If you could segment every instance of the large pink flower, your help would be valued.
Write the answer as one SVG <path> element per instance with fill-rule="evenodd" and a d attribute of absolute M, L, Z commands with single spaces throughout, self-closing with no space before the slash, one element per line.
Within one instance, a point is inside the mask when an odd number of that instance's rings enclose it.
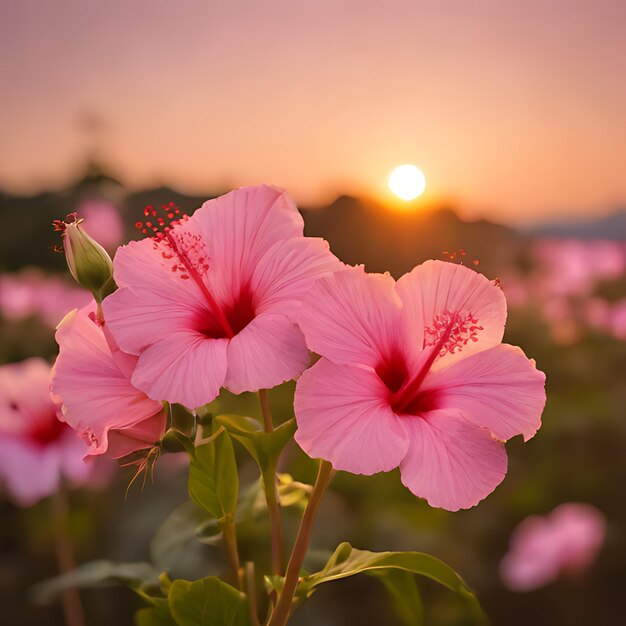
<path fill-rule="evenodd" d="M 309 365 L 309 356 L 302 333 L 294 321 L 294 315 L 305 292 L 317 278 L 341 266 L 323 240 L 303 237 L 303 220 L 285 191 L 266 186 L 239 189 L 205 204 L 190 218 L 182 220 L 156 237 L 132 243 L 119 249 L 114 260 L 115 279 L 120 289 L 104 301 L 105 320 L 121 349 L 140 358 L 131 381 L 152 398 L 177 402 L 193 408 L 213 401 L 222 385 L 236 393 L 273 387 L 300 374 Z M 154 217 L 145 225 L 153 230 L 160 217 Z"/>
<path fill-rule="evenodd" d="M 72 487 L 82 484 L 89 478 L 92 467 L 82 461 L 83 445 L 72 430 L 57 418 L 58 409 L 50 396 L 48 385 L 51 366 L 41 358 L 32 358 L 19 363 L 0 366 L 0 477 L 9 495 L 20 505 L 29 506 L 46 497 L 53 495 L 65 480 Z"/>
<path fill-rule="evenodd" d="M 402 277 L 397 283 L 388 275 L 368 275 L 360 268 L 350 268 L 320 279 L 304 298 L 298 318 L 309 348 L 324 357 L 299 378 L 294 405 L 299 428 L 295 439 L 310 456 L 328 459 L 336 469 L 367 475 L 400 467 L 402 481 L 414 494 L 426 498 L 431 505 L 451 510 L 472 507 L 495 488 L 506 474 L 507 458 L 502 441 L 521 433 L 527 440 L 537 432 L 545 400 L 544 377 L 517 347 L 501 344 L 507 307 L 501 290 L 483 276 L 463 266 L 430 260 Z"/>
<path fill-rule="evenodd" d="M 564 574 L 577 574 L 583 572 L 592 565 L 603 543 L 606 530 L 606 522 L 603 514 L 596 508 L 588 504 L 568 503 L 559 506 L 546 516 L 531 516 L 522 521 L 512 534 L 510 549 L 501 564 L 501 574 L 504 584 L 513 591 L 528 591 L 539 588 L 555 580 Z"/>
<path fill-rule="evenodd" d="M 130 380 L 137 361 L 136 357 L 121 352 L 104 327 L 96 318 L 93 304 L 80 310 L 74 310 L 65 317 L 57 329 L 56 338 L 60 348 L 59 355 L 53 369 L 50 387 L 55 398 L 62 406 L 62 414 L 60 418 L 71 426 L 89 447 L 87 456 L 105 454 L 111 458 L 119 458 L 135 451 L 153 446 L 163 435 L 166 425 L 166 417 L 161 403 L 151 399 L 131 384 Z"/>

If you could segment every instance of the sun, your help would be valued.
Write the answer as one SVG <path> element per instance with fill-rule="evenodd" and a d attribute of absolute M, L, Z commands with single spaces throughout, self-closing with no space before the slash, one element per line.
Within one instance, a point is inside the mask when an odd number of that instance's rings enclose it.
<path fill-rule="evenodd" d="M 389 178 L 388 183 L 390 189 L 396 196 L 405 201 L 411 201 L 423 194 L 426 186 L 426 182 L 425 177 L 421 170 L 414 165 L 410 164 L 405 164 L 397 167 L 393 170 Z"/>

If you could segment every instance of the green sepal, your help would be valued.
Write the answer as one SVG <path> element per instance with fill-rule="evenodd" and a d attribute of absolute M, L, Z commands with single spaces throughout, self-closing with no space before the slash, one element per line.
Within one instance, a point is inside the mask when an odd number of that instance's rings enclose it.
<path fill-rule="evenodd" d="M 214 417 L 214 420 L 225 428 L 231 436 L 242 444 L 256 461 L 262 471 L 277 460 L 284 447 L 292 439 L 297 427 L 295 417 L 281 424 L 271 432 L 265 432 L 260 422 L 252 418 L 236 415 L 225 414 Z"/>

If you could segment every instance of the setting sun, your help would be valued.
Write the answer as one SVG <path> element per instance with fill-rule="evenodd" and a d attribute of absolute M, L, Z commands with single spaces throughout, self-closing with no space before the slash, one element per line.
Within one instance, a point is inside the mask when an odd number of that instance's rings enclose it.
<path fill-rule="evenodd" d="M 388 184 L 391 191 L 399 198 L 406 201 L 410 201 L 420 196 L 425 191 L 426 181 L 424 175 L 419 168 L 411 164 L 406 164 L 398 166 L 394 169 L 389 178 Z"/>

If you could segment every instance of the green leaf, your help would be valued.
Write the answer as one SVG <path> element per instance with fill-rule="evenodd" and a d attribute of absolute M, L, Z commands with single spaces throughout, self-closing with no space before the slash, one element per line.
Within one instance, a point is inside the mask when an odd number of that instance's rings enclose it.
<path fill-rule="evenodd" d="M 204 510 L 191 501 L 187 501 L 172 512 L 166 519 L 157 531 L 150 544 L 150 550 L 151 560 L 159 570 L 169 572 L 175 576 L 177 572 L 186 572 L 187 576 L 203 576 L 211 572 L 207 571 L 206 554 L 198 544 L 213 545 L 219 543 L 221 536 L 217 521 Z"/>
<path fill-rule="evenodd" d="M 47 603 L 60 595 L 63 590 L 69 587 L 84 588 L 107 586 L 118 584 L 123 584 L 137 591 L 145 587 L 159 586 L 159 573 L 150 563 L 118 563 L 106 560 L 98 560 L 83 564 L 67 574 L 45 581 L 35 586 L 32 591 L 34 601 L 40 603 Z"/>
<path fill-rule="evenodd" d="M 189 493 L 193 501 L 219 520 L 232 519 L 236 510 L 239 485 L 236 462 L 232 442 L 227 432 L 222 432 L 211 441 L 196 448 L 190 462 L 189 480 L 188 485 Z"/>
<path fill-rule="evenodd" d="M 420 594 L 417 587 L 414 575 L 409 572 L 397 569 L 388 569 L 386 570 L 376 570 L 367 573 L 377 578 L 383 583 L 391 598 L 395 612 L 400 621 L 408 626 L 421 626 L 424 622 L 423 608 Z"/>
<path fill-rule="evenodd" d="M 135 615 L 135 622 L 136 626 L 178 626 L 174 620 L 174 619 L 169 608 L 169 602 L 165 599 L 155 599 L 153 605 L 139 610 Z"/>
<path fill-rule="evenodd" d="M 214 418 L 216 422 L 224 427 L 230 434 L 235 439 L 245 446 L 248 451 L 256 461 L 263 471 L 276 460 L 285 446 L 293 437 L 297 426 L 294 418 L 283 423 L 271 432 L 265 432 L 258 421 L 248 417 L 227 414 L 218 416 Z"/>
<path fill-rule="evenodd" d="M 310 596 L 318 585 L 362 573 L 372 574 L 377 573 L 383 574 L 391 570 L 398 570 L 430 578 L 458 594 L 468 601 L 477 620 L 482 619 L 482 611 L 473 593 L 460 576 L 444 563 L 433 556 L 417 552 L 382 552 L 378 553 L 355 549 L 348 543 L 341 543 L 321 571 L 304 577 L 298 587 L 297 596 Z M 403 581 L 399 584 L 407 584 Z"/>
<path fill-rule="evenodd" d="M 209 577 L 193 582 L 182 580 L 177 580 L 172 583 L 169 594 L 170 609 L 178 626 L 249 626 L 250 622 L 247 602 L 244 595 L 216 577 Z"/>

